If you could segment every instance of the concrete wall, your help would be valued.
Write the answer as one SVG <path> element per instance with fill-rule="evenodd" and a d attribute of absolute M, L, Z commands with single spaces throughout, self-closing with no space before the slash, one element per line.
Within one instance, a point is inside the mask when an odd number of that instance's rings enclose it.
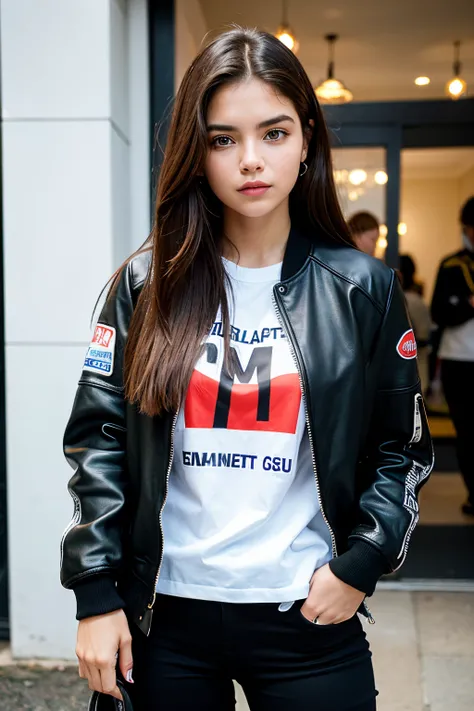
<path fill-rule="evenodd" d="M 89 320 L 98 293 L 123 258 L 145 239 L 149 226 L 146 0 L 1 0 L 2 127 L 3 150 L 7 432 L 7 468 L 10 599 L 12 650 L 15 657 L 74 657 L 76 623 L 74 595 L 59 586 L 59 548 L 61 536 L 74 508 L 65 486 L 72 473 L 62 455 L 62 438 L 89 339 Z"/>

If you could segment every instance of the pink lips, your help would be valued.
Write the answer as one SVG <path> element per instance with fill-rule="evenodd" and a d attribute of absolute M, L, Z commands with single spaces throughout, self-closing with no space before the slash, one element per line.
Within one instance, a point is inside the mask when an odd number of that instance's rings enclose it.
<path fill-rule="evenodd" d="M 238 191 L 248 196 L 259 196 L 264 194 L 271 186 L 260 181 L 249 181 L 242 186 Z"/>

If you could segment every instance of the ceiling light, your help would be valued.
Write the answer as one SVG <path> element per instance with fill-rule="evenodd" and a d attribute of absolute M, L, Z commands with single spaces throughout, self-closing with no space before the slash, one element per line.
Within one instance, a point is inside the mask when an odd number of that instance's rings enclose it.
<path fill-rule="evenodd" d="M 462 79 L 457 77 L 450 81 L 447 85 L 446 90 L 449 96 L 454 99 L 458 99 L 466 92 L 467 86 L 466 82 Z"/>
<path fill-rule="evenodd" d="M 448 96 L 454 100 L 458 99 L 466 93 L 467 87 L 467 83 L 461 78 L 460 45 L 460 41 L 456 41 L 454 44 L 454 55 L 453 70 L 454 76 L 446 85 L 445 90 Z"/>
<path fill-rule="evenodd" d="M 387 248 L 388 244 L 386 237 L 382 236 L 380 236 L 377 241 L 377 247 L 380 249 L 384 250 Z"/>
<path fill-rule="evenodd" d="M 349 174 L 349 182 L 356 186 L 363 184 L 367 179 L 367 174 L 365 170 L 359 169 L 353 169 Z"/>
<path fill-rule="evenodd" d="M 318 99 L 321 103 L 328 104 L 343 104 L 352 101 L 353 97 L 352 93 L 346 88 L 342 82 L 334 77 L 334 45 L 338 38 L 338 34 L 327 34 L 324 39 L 328 42 L 328 68 L 327 79 L 321 83 L 316 87 L 315 92 Z"/>
<path fill-rule="evenodd" d="M 355 201 L 358 199 L 359 195 L 357 191 L 349 191 L 348 195 L 348 199 L 351 201 Z"/>
<path fill-rule="evenodd" d="M 288 14 L 287 10 L 287 6 L 288 0 L 283 0 L 283 19 L 281 24 L 279 27 L 275 36 L 287 47 L 296 54 L 298 50 L 299 46 L 294 33 L 288 22 L 287 16 Z"/>
<path fill-rule="evenodd" d="M 401 221 L 398 225 L 398 234 L 401 236 L 403 236 L 407 234 L 407 227 L 406 223 L 402 222 Z"/>
<path fill-rule="evenodd" d="M 282 25 L 278 30 L 276 37 L 286 46 L 293 51 L 296 44 L 296 40 L 290 27 Z"/>
<path fill-rule="evenodd" d="M 386 172 L 384 171 L 377 171 L 374 176 L 374 179 L 377 185 L 385 185 L 388 181 L 388 176 Z"/>
<path fill-rule="evenodd" d="M 430 78 L 425 76 L 418 76 L 414 81 L 414 83 L 418 86 L 425 86 L 430 84 Z"/>
<path fill-rule="evenodd" d="M 381 224 L 379 228 L 379 231 L 380 237 L 385 238 L 387 237 L 388 231 L 387 227 L 385 224 Z"/>

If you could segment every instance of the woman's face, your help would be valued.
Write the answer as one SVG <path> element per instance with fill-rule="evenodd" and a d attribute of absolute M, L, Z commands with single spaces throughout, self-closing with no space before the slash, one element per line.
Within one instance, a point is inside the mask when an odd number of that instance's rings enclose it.
<path fill-rule="evenodd" d="M 224 86 L 215 93 L 209 105 L 207 120 L 209 146 L 204 171 L 210 187 L 226 208 L 246 217 L 261 217 L 270 213 L 286 201 L 298 178 L 301 163 L 305 160 L 307 153 L 307 142 L 303 135 L 300 119 L 291 101 L 285 97 L 277 94 L 273 87 L 257 79 L 252 79 Z M 246 190 L 242 188 L 248 183 L 253 184 L 257 181 L 265 185 L 259 188 L 255 185 Z"/>
<path fill-rule="evenodd" d="M 377 241 L 379 237 L 379 230 L 374 228 L 358 234 L 354 236 L 354 240 L 359 249 L 369 255 L 374 256 L 376 248 Z"/>

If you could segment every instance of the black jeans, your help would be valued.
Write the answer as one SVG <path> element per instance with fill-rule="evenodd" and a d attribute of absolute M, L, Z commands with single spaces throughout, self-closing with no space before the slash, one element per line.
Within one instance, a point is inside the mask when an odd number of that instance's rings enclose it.
<path fill-rule="evenodd" d="M 474 425 L 474 362 L 442 360 L 441 376 L 444 393 L 457 436 L 456 444 L 459 467 L 465 483 L 468 493 L 469 502 L 474 505 L 474 452 L 473 447 Z"/>
<path fill-rule="evenodd" d="M 296 602 L 289 611 L 279 612 L 277 603 L 240 604 L 203 601 L 160 595 L 156 599 L 152 629 L 148 638 L 132 624 L 134 666 L 133 675 L 135 685 L 128 685 L 135 711 L 235 711 L 233 678 L 242 685 L 251 711 L 376 711 L 376 695 L 370 649 L 358 615 L 339 625 L 317 626 L 303 618 L 300 610 L 304 601 Z"/>

